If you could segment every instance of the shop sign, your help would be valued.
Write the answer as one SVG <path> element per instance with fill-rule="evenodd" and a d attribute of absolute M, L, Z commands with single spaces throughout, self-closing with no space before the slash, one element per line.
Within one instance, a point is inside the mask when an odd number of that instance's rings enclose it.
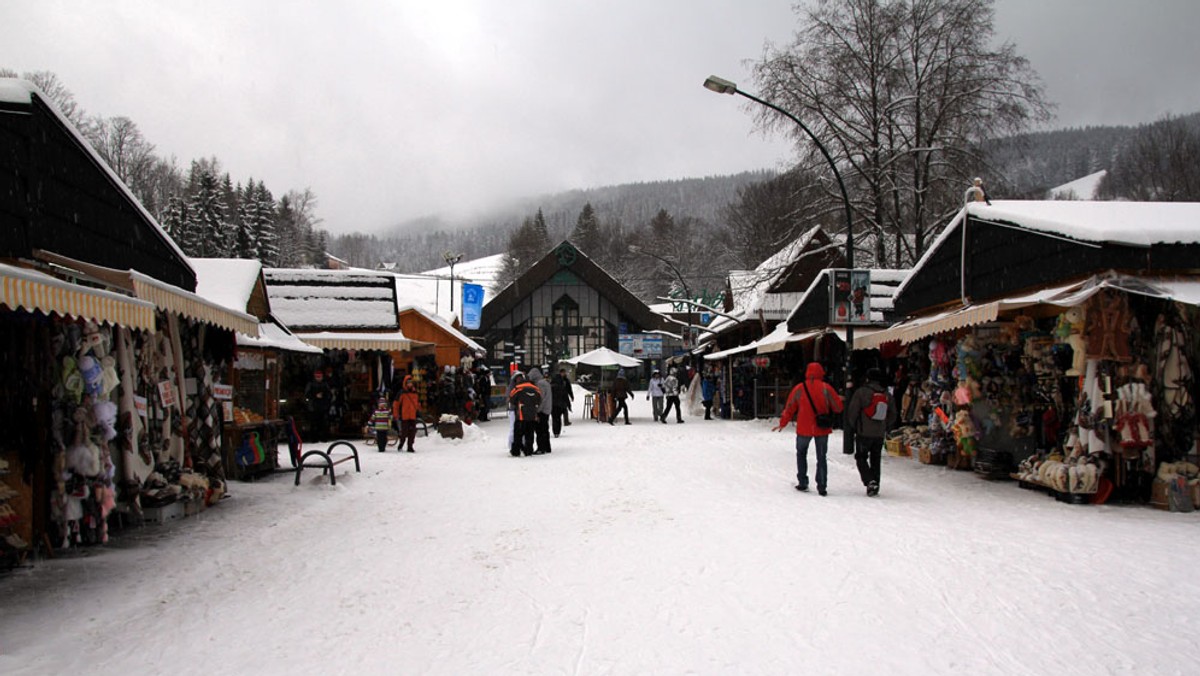
<path fill-rule="evenodd" d="M 168 408 L 177 406 L 177 401 L 174 387 L 169 380 L 165 380 L 158 383 L 158 390 L 163 408 Z"/>
<path fill-rule="evenodd" d="M 618 351 L 622 355 L 640 358 L 660 358 L 663 354 L 663 336 L 656 334 L 635 333 L 631 334 L 619 334 Z"/>
<path fill-rule="evenodd" d="M 830 271 L 830 325 L 870 325 L 870 287 L 870 269 L 835 269 Z"/>
<path fill-rule="evenodd" d="M 212 392 L 214 399 L 224 401 L 231 400 L 233 395 L 233 386 L 228 384 L 214 383 L 212 386 Z"/>

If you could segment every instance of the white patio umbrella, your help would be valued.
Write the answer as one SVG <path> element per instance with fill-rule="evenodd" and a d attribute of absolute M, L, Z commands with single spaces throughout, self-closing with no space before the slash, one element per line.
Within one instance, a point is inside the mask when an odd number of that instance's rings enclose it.
<path fill-rule="evenodd" d="M 641 366 L 642 360 L 626 356 L 605 347 L 600 347 L 576 357 L 564 360 L 568 363 L 579 365 L 600 366 L 598 367 L 615 366 L 629 368 Z"/>

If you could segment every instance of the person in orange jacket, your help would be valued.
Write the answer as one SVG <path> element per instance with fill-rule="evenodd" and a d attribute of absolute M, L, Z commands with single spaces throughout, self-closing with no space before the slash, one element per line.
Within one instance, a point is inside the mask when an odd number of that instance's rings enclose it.
<path fill-rule="evenodd" d="M 528 380 L 524 374 L 518 372 L 513 375 L 513 386 L 509 395 L 509 405 L 514 414 L 514 434 L 510 454 L 515 457 L 522 455 L 529 456 L 535 454 L 534 439 L 538 424 L 538 413 L 543 398 L 537 386 Z"/>
<path fill-rule="evenodd" d="M 827 461 L 828 437 L 832 431 L 833 414 L 843 411 L 843 401 L 833 387 L 824 381 L 825 371 L 819 363 L 811 362 L 806 366 L 805 379 L 795 386 L 789 395 L 778 425 L 772 431 L 780 431 L 795 418 L 796 430 L 797 491 L 808 491 L 807 452 L 810 442 L 815 440 L 817 458 L 816 477 L 818 492 L 821 496 L 827 495 Z"/>
<path fill-rule="evenodd" d="M 419 411 L 419 398 L 411 374 L 404 378 L 401 392 L 393 403 L 393 418 L 399 421 L 400 427 L 400 435 L 399 446 L 407 445 L 407 452 L 415 452 L 414 447 Z"/>

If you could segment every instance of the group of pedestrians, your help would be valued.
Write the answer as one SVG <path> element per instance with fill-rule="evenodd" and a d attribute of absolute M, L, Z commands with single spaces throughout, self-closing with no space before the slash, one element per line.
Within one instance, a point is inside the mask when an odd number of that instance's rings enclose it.
<path fill-rule="evenodd" d="M 865 382 L 855 390 L 846 404 L 833 387 L 824 381 L 825 371 L 819 363 L 813 362 L 807 365 L 804 379 L 792 389 L 775 431 L 780 431 L 795 419 L 796 435 L 797 491 L 807 491 L 809 487 L 808 466 L 808 448 L 811 442 L 816 448 L 815 483 L 820 496 L 828 495 L 828 470 L 827 463 L 828 441 L 838 414 L 842 414 L 845 428 L 854 431 L 856 465 L 867 496 L 876 497 L 880 490 L 880 465 L 885 433 L 897 420 L 898 412 L 893 399 L 884 386 L 881 371 L 873 368 L 866 372 Z"/>
<path fill-rule="evenodd" d="M 648 386 L 647 399 L 652 402 L 652 411 L 655 420 L 666 424 L 669 413 L 674 409 L 677 423 L 683 423 L 680 401 L 680 384 L 675 366 L 668 369 L 668 375 L 666 379 L 662 378 L 660 370 L 654 368 Z"/>
<path fill-rule="evenodd" d="M 515 457 L 552 453 L 550 437 L 552 431 L 555 438 L 559 437 L 563 428 L 570 425 L 570 412 L 574 396 L 569 378 L 563 368 L 550 380 L 546 379 L 541 369 L 534 367 L 527 374 L 516 371 L 512 375 L 507 396 L 510 425 L 509 444 L 510 454 Z"/>
<path fill-rule="evenodd" d="M 419 397 L 411 375 L 405 375 L 400 391 L 390 405 L 387 396 L 379 396 L 377 407 L 370 418 L 369 427 L 374 432 L 379 452 L 385 452 L 389 431 L 394 430 L 399 433 L 399 449 L 413 454 L 420 407 Z"/>

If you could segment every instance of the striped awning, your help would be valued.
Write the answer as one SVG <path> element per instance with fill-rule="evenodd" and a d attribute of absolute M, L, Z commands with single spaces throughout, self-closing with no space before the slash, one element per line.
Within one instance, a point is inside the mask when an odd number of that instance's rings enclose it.
<path fill-rule="evenodd" d="M 401 331 L 393 332 L 366 333 L 332 332 L 296 333 L 296 337 L 312 346 L 324 349 L 359 350 L 408 351 L 415 346 L 423 346 L 428 343 L 407 339 Z"/>
<path fill-rule="evenodd" d="M 35 271 L 0 263 L 0 303 L 14 310 L 20 309 L 77 318 L 135 329 L 151 331 L 155 330 L 155 304 L 117 293 L 73 284 Z"/>
<path fill-rule="evenodd" d="M 254 316 L 228 308 L 180 288 L 167 284 L 136 271 L 129 271 L 136 296 L 141 299 L 152 303 L 158 308 L 236 332 L 252 336 L 258 335 L 258 321 Z"/>

